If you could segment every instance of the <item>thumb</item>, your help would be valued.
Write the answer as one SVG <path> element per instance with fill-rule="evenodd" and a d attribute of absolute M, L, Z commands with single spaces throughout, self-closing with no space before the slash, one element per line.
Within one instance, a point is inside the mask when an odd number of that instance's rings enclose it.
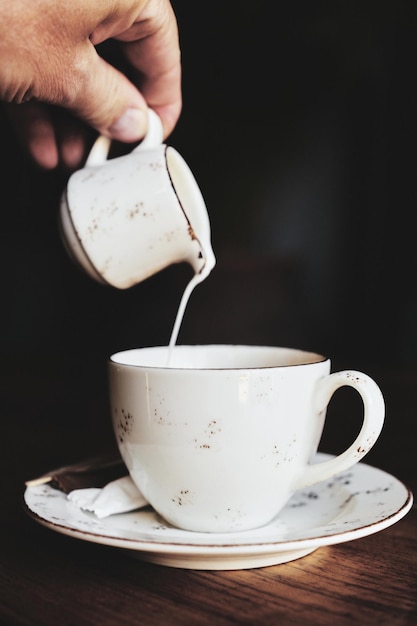
<path fill-rule="evenodd" d="M 128 80 L 126 76 L 99 56 L 93 47 L 93 58 L 89 57 L 88 69 L 79 83 L 79 87 L 73 101 L 68 107 L 72 112 L 99 132 L 115 140 L 126 142 L 133 142 L 142 139 L 146 133 L 148 122 L 147 105 L 145 99 L 133 84 Z"/>

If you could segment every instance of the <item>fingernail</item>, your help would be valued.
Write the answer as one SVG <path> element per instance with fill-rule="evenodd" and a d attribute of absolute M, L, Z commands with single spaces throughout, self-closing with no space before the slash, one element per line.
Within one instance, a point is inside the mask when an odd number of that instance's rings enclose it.
<path fill-rule="evenodd" d="M 146 131 L 147 122 L 145 113 L 139 109 L 129 108 L 123 114 L 108 130 L 109 133 L 113 139 L 129 142 L 136 141 L 143 138 Z"/>

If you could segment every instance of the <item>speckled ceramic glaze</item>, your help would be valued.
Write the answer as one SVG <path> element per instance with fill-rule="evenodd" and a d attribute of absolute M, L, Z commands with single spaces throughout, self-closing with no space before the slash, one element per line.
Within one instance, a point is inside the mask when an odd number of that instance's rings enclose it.
<path fill-rule="evenodd" d="M 113 424 L 120 451 L 132 478 L 153 508 L 171 524 L 183 529 L 206 532 L 232 532 L 261 527 L 275 517 L 296 490 L 330 478 L 357 463 L 372 447 L 380 433 L 384 418 L 384 402 L 377 384 L 364 374 L 352 370 L 330 374 L 330 361 L 320 355 L 282 348 L 226 345 L 212 346 L 175 346 L 167 368 L 167 348 L 159 347 L 125 351 L 112 356 L 109 365 L 110 396 Z M 310 463 L 317 450 L 324 424 L 327 404 L 335 390 L 344 385 L 357 389 L 364 402 L 363 426 L 354 443 L 342 454 L 323 463 Z"/>
<path fill-rule="evenodd" d="M 149 110 L 149 131 L 144 140 L 129 154 L 107 160 L 110 143 L 105 137 L 99 137 L 91 152 L 84 168 L 72 174 L 61 200 L 60 221 L 63 240 L 71 256 L 94 279 L 121 289 L 127 288 L 142 281 L 151 275 L 174 263 L 189 262 L 197 275 L 207 264 L 214 265 L 210 241 L 210 229 L 206 207 L 195 179 L 186 163 L 175 149 L 162 143 L 163 132 L 159 116 Z"/>

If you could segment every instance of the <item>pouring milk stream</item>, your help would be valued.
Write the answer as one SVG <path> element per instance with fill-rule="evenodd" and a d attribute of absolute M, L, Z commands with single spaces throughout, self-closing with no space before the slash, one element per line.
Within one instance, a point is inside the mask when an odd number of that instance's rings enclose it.
<path fill-rule="evenodd" d="M 204 200 L 193 174 L 182 157 L 173 147 L 163 144 L 163 130 L 161 120 L 153 110 L 149 110 L 149 123 L 147 135 L 130 154 L 108 160 L 111 141 L 102 135 L 97 139 L 87 159 L 85 167 L 72 175 L 62 196 L 60 210 L 60 225 L 63 241 L 71 257 L 88 274 L 97 281 L 122 289 L 135 285 L 173 263 L 188 262 L 194 268 L 194 275 L 186 287 L 181 299 L 169 343 L 168 361 L 176 341 L 187 304 L 194 288 L 208 276 L 216 263 L 211 244 L 209 220 Z"/>

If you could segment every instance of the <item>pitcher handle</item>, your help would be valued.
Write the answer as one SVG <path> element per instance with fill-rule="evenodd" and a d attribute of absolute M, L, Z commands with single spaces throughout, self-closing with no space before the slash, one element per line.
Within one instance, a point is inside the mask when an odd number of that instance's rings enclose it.
<path fill-rule="evenodd" d="M 330 478 L 337 474 L 346 470 L 358 462 L 372 447 L 376 441 L 382 429 L 385 415 L 385 403 L 381 392 L 377 384 L 367 375 L 352 369 L 331 374 L 319 380 L 315 391 L 314 402 L 317 412 L 325 411 L 330 400 L 337 389 L 344 386 L 352 387 L 358 392 L 362 399 L 364 407 L 364 413 L 362 427 L 356 439 L 345 451 L 331 460 L 309 465 L 297 483 L 296 490 Z"/>
<path fill-rule="evenodd" d="M 163 127 L 161 119 L 154 110 L 148 108 L 148 128 L 145 136 L 141 142 L 134 148 L 132 152 L 136 152 L 141 150 L 158 146 L 163 143 Z M 112 141 L 112 139 L 100 134 L 94 143 L 86 160 L 85 166 L 88 167 L 100 165 L 104 163 L 107 159 Z"/>

